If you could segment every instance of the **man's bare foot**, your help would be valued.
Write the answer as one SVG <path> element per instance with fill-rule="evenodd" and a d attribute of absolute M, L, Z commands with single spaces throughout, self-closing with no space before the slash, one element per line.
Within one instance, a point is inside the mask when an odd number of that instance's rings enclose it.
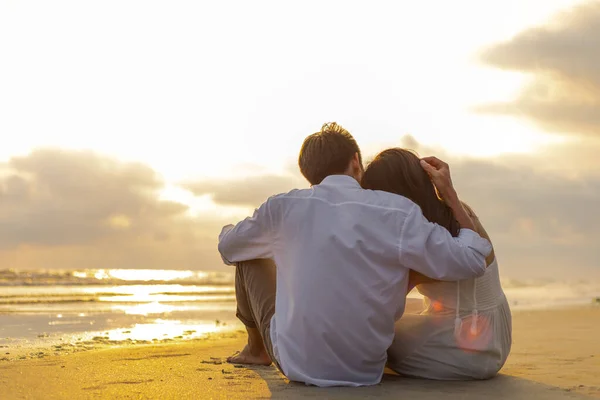
<path fill-rule="evenodd" d="M 228 358 L 227 357 L 227 362 L 234 364 L 243 364 L 262 365 L 267 366 L 271 365 L 272 361 L 267 353 L 264 348 L 259 351 L 258 354 L 253 354 L 247 345 L 242 351 Z"/>

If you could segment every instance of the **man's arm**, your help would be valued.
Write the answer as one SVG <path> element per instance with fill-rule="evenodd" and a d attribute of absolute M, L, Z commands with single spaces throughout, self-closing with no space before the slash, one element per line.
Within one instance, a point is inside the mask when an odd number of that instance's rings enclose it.
<path fill-rule="evenodd" d="M 461 203 L 453 186 L 448 165 L 435 157 L 427 157 L 420 162 L 431 178 L 438 191 L 452 210 L 456 219 L 461 227 L 458 237 L 454 239 L 448 230 L 436 224 L 433 224 L 426 220 L 418 206 L 414 207 L 405 220 L 402 230 L 402 239 L 400 245 L 400 261 L 407 267 L 430 278 L 441 280 L 455 280 L 466 279 L 482 275 L 485 271 L 486 265 L 485 259 L 492 251 L 491 244 L 487 240 L 480 237 L 475 231 L 475 224 Z"/>
<path fill-rule="evenodd" d="M 453 237 L 447 229 L 439 225 L 429 222 L 423 215 L 419 207 L 416 204 L 407 216 L 402 228 L 399 254 L 401 264 L 408 268 L 433 279 L 449 281 L 467 279 L 483 275 L 486 269 L 486 264 L 485 260 L 492 248 L 489 242 L 481 237 L 474 231 L 462 228 L 457 237 Z"/>
<path fill-rule="evenodd" d="M 273 258 L 272 247 L 273 238 L 272 203 L 272 199 L 269 199 L 255 211 L 253 216 L 245 219 L 234 226 L 230 225 L 224 227 L 219 237 L 218 249 L 225 263 L 230 265 L 237 262 L 256 259 Z"/>
<path fill-rule="evenodd" d="M 411 269 L 409 277 L 409 290 L 417 286 L 422 284 L 438 282 L 440 280 L 433 279 Z M 462 203 L 463 207 L 467 212 L 469 216 L 475 225 L 475 232 L 479 234 L 483 238 L 491 242 L 490 238 L 476 215 L 470 206 L 463 202 Z M 491 252 L 486 259 L 486 265 L 490 265 L 495 257 L 493 248 Z"/>

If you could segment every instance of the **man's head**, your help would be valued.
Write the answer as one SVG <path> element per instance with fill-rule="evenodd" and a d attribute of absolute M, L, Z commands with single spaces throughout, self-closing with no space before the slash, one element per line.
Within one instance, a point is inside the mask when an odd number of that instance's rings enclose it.
<path fill-rule="evenodd" d="M 311 185 L 318 185 L 326 176 L 333 175 L 344 174 L 354 177 L 359 183 L 362 177 L 363 169 L 362 160 L 360 150 L 356 142 L 350 133 L 337 123 L 333 122 L 324 124 L 319 132 L 314 133 L 305 139 L 301 148 L 298 163 L 302 174 L 309 181 Z"/>

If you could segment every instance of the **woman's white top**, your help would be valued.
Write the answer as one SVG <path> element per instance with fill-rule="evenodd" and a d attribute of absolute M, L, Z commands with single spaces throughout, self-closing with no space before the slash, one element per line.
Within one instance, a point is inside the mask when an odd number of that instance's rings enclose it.
<path fill-rule="evenodd" d="M 503 365 L 510 351 L 512 339 L 511 315 L 508 303 L 500 283 L 497 260 L 493 260 L 482 277 L 452 282 L 437 282 L 418 285 L 417 289 L 425 298 L 425 310 L 419 315 L 406 314 L 396 324 L 396 336 L 388 354 L 390 367 L 400 373 L 407 375 L 425 378 L 450 380 L 471 379 L 484 379 L 494 376 Z"/>

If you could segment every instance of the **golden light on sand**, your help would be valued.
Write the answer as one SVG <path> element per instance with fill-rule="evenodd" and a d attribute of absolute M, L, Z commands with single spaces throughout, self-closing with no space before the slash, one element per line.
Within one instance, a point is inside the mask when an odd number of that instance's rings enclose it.
<path fill-rule="evenodd" d="M 107 336 L 109 340 L 114 340 L 121 341 L 129 339 L 133 340 L 156 341 L 184 337 L 189 338 L 201 336 L 210 333 L 214 333 L 222 331 L 224 327 L 215 323 L 193 324 L 186 324 L 178 320 L 168 320 L 156 319 L 154 323 L 136 324 L 132 327 L 125 330 L 121 329 L 116 329 L 108 332 Z"/>

